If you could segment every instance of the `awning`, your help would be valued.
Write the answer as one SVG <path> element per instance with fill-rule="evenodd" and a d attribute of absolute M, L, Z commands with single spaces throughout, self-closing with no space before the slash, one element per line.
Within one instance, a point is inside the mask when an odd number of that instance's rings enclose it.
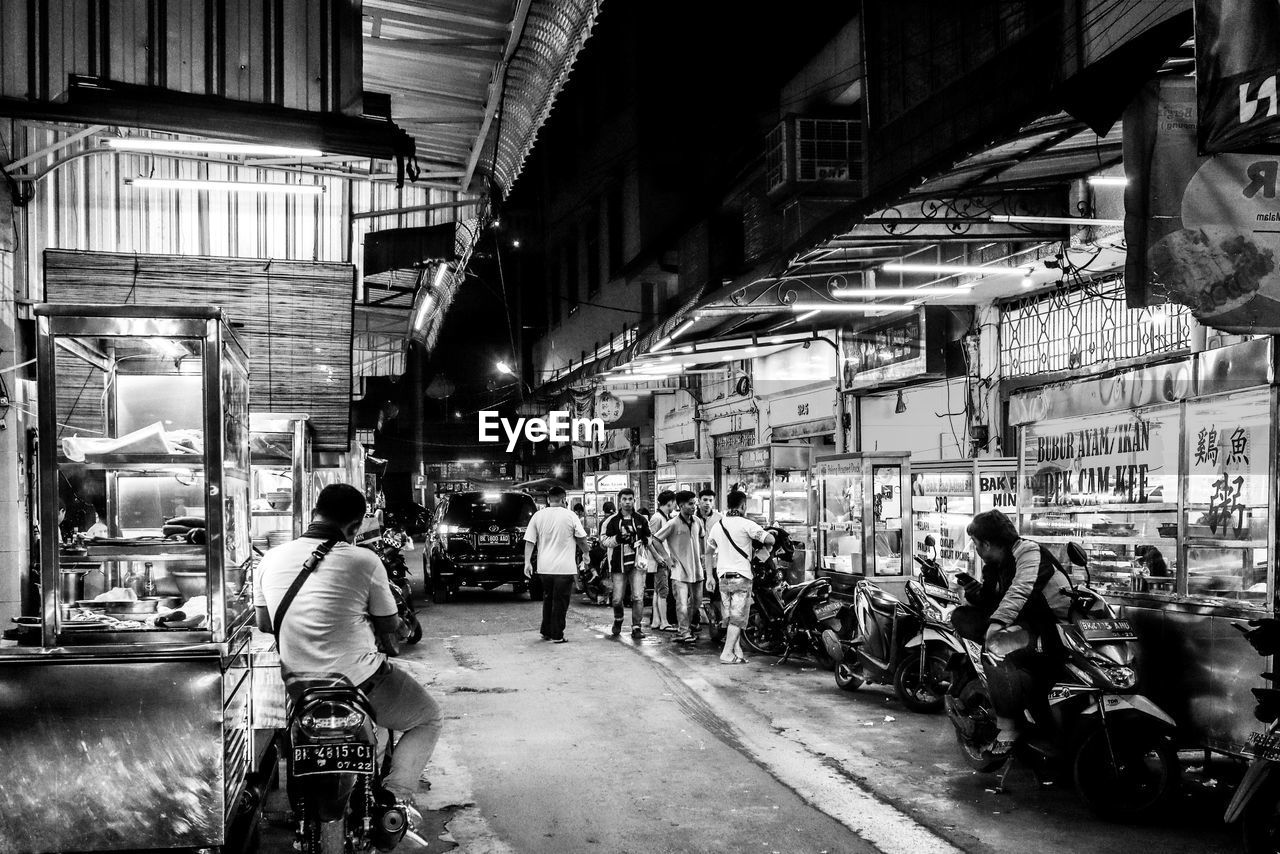
<path fill-rule="evenodd" d="M 45 250 L 45 292 L 48 303 L 207 305 L 220 307 L 234 327 L 250 359 L 250 407 L 253 412 L 307 412 L 317 450 L 344 452 L 350 449 L 351 352 L 354 269 L 348 264 L 193 256 L 143 255 Z"/>

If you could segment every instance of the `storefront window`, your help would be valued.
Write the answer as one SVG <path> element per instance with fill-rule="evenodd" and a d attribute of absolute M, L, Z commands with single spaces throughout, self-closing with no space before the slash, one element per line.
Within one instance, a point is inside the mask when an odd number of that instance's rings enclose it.
<path fill-rule="evenodd" d="M 1184 478 L 1185 498 L 1184 514 L 1188 594 L 1264 603 L 1268 568 L 1269 492 L 1268 467 L 1270 419 L 1268 390 L 1203 399 L 1187 406 L 1185 426 Z"/>
<path fill-rule="evenodd" d="M 1065 564 L 1065 544 L 1079 541 L 1088 552 L 1091 578 L 1096 583 L 1120 584 L 1172 594 L 1177 560 L 1178 461 L 1180 406 L 1167 405 L 1035 424 L 1025 428 L 1019 504 L 1025 516 L 1024 534 L 1053 548 Z"/>

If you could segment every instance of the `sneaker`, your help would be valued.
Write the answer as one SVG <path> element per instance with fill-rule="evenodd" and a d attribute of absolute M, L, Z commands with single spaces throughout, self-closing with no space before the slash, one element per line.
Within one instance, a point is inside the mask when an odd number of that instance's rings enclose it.
<path fill-rule="evenodd" d="M 560 644 L 567 643 L 567 638 L 562 637 L 552 639 L 552 643 Z"/>
<path fill-rule="evenodd" d="M 620 636 L 623 623 L 623 619 L 614 619 L 611 634 L 614 638 Z"/>
<path fill-rule="evenodd" d="M 640 626 L 633 626 L 631 633 L 632 638 L 636 639 L 640 639 L 646 637 Z"/>

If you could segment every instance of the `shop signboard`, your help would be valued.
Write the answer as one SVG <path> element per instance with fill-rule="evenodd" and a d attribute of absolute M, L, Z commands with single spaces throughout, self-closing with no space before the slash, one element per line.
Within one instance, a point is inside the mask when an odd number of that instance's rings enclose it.
<path fill-rule="evenodd" d="M 611 494 L 616 495 L 617 492 L 630 485 L 628 473 L 623 472 L 618 473 L 598 474 L 595 479 L 595 492 L 602 494 Z"/>
<path fill-rule="evenodd" d="M 746 449 L 739 452 L 739 468 L 743 470 L 761 470 L 770 468 L 770 449 L 766 447 Z"/>
<path fill-rule="evenodd" d="M 756 439 L 754 430 L 745 430 L 712 436 L 713 457 L 718 458 L 733 455 L 742 449 L 747 448 L 755 444 Z"/>
<path fill-rule="evenodd" d="M 1186 305 L 1201 323 L 1222 331 L 1255 334 L 1280 332 L 1280 171 L 1280 161 L 1274 155 L 1226 154 L 1201 158 L 1197 149 L 1196 96 L 1192 80 L 1167 75 L 1143 90 L 1124 118 L 1124 160 L 1130 185 L 1126 195 L 1126 292 L 1131 307 L 1173 301 Z"/>
<path fill-rule="evenodd" d="M 913 312 L 865 329 L 841 329 L 839 335 L 840 380 L 842 392 L 860 391 L 899 383 L 908 379 L 941 378 L 945 373 L 944 334 L 948 325 L 946 309 L 931 311 L 922 306 Z"/>
<path fill-rule="evenodd" d="M 1267 537 L 1265 509 L 1268 503 L 1268 467 L 1270 419 L 1268 409 L 1269 394 L 1263 391 L 1224 398 L 1204 400 L 1188 405 L 1186 415 L 1186 438 L 1183 461 L 1186 480 L 1185 524 L 1188 537 L 1193 539 L 1227 541 L 1258 540 L 1263 548 Z"/>
<path fill-rule="evenodd" d="M 1067 419 L 1030 425 L 1024 429 L 1022 450 L 1024 478 L 1020 503 L 1022 509 L 1123 506 L 1177 502 L 1179 407 L 1167 406 L 1096 415 L 1087 419 Z"/>
<path fill-rule="evenodd" d="M 435 491 L 438 496 L 453 493 L 473 491 L 474 485 L 472 481 L 468 480 L 455 480 L 451 481 L 437 481 L 435 485 Z"/>
<path fill-rule="evenodd" d="M 1273 0 L 1196 0 L 1194 4 L 1196 80 L 1200 150 L 1206 154 L 1267 150 L 1274 152 L 1275 141 L 1280 135 L 1280 115 L 1277 111 L 1277 76 L 1280 71 L 1280 4 Z"/>

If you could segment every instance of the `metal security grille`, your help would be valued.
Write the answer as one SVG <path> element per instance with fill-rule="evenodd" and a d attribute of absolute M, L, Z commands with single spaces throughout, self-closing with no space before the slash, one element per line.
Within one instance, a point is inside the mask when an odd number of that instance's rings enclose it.
<path fill-rule="evenodd" d="M 1190 345 L 1191 314 L 1185 306 L 1172 304 L 1132 309 L 1125 305 L 1123 279 L 1053 292 L 1002 304 L 1000 326 L 1002 377 L 1013 378 L 1039 373 L 1073 370 L 1107 363 L 1187 350 Z"/>
<path fill-rule="evenodd" d="M 776 126 L 768 133 L 765 143 L 765 173 L 766 187 L 771 191 L 785 185 L 791 178 L 788 166 L 788 136 L 789 122 L 784 120 Z"/>
<path fill-rule="evenodd" d="M 855 120 L 797 119 L 797 146 L 796 181 L 850 181 L 860 178 L 858 163 L 861 157 L 861 122 Z"/>

